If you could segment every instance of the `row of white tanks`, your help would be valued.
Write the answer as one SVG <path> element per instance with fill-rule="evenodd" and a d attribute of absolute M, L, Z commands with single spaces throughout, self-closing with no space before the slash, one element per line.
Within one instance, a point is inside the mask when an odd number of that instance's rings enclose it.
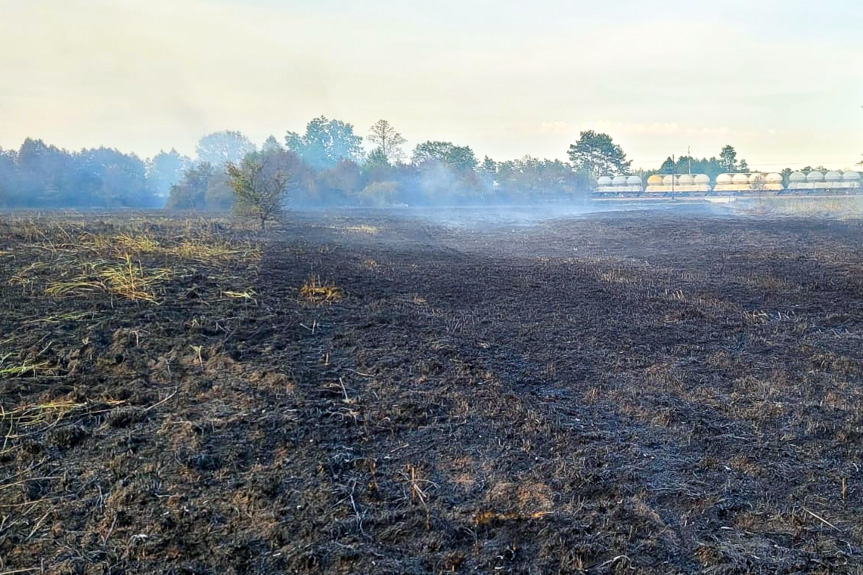
<path fill-rule="evenodd" d="M 788 190 L 809 190 L 826 189 L 831 190 L 835 189 L 840 190 L 856 189 L 860 187 L 860 182 L 861 178 L 860 174 L 854 171 L 847 171 L 843 173 L 836 171 L 829 171 L 825 173 L 813 171 L 807 174 L 800 172 L 793 172 L 789 177 Z"/>
<path fill-rule="evenodd" d="M 724 173 L 717 176 L 714 185 L 707 174 L 653 175 L 648 178 L 646 188 L 640 176 L 602 176 L 597 181 L 597 192 L 614 194 L 625 193 L 695 193 L 722 192 L 748 192 L 796 190 L 801 191 L 835 190 L 840 191 L 859 190 L 861 178 L 860 173 L 853 171 L 840 172 L 834 171 L 823 172 L 813 171 L 806 173 L 797 171 L 790 174 L 787 188 L 784 184 L 783 176 L 778 173 Z"/>

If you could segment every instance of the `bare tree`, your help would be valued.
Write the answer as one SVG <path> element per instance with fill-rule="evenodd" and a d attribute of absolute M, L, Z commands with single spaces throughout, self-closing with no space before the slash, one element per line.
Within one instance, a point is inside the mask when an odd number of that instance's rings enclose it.
<path fill-rule="evenodd" d="M 371 127 L 369 136 L 369 140 L 377 145 L 380 150 L 390 163 L 402 160 L 405 156 L 400 147 L 408 141 L 387 121 L 382 118 Z"/>
<path fill-rule="evenodd" d="M 266 161 L 252 156 L 248 156 L 238 165 L 227 163 L 226 168 L 229 184 L 234 192 L 235 200 L 234 209 L 239 216 L 254 218 L 259 221 L 261 230 L 265 230 L 267 221 L 278 219 L 283 212 L 288 192 L 288 175 L 277 167 L 273 169 Z"/>
<path fill-rule="evenodd" d="M 752 191 L 761 192 L 766 189 L 766 181 L 765 177 L 761 174 L 753 174 L 750 178 L 750 187 Z"/>

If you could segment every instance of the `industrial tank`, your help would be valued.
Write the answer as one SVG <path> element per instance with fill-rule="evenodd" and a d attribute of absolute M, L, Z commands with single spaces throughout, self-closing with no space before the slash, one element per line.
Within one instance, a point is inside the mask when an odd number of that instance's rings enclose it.
<path fill-rule="evenodd" d="M 631 196 L 638 195 L 643 192 L 643 187 L 641 178 L 634 176 L 628 176 L 620 174 L 613 177 L 607 175 L 597 178 L 597 184 L 596 193 L 601 196 Z"/>
<path fill-rule="evenodd" d="M 800 171 L 796 171 L 789 175 L 789 182 L 788 189 L 789 191 L 804 190 L 811 189 L 812 185 L 808 183 L 806 174 Z"/>
<path fill-rule="evenodd" d="M 782 174 L 773 172 L 775 173 L 768 173 L 765 178 L 764 190 L 774 191 L 778 192 L 784 190 L 784 185 L 783 178 Z"/>

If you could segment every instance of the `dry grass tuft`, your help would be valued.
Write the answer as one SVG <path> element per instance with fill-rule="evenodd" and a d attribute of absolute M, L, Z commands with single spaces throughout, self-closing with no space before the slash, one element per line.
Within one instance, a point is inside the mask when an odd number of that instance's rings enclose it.
<path fill-rule="evenodd" d="M 17 271 L 8 281 L 9 284 L 13 286 L 19 286 L 25 291 L 33 287 L 33 284 L 36 283 L 36 276 L 49 268 L 49 264 L 42 262 L 34 262 Z"/>
<path fill-rule="evenodd" d="M 208 234 L 200 233 L 173 245 L 172 241 L 164 245 L 147 235 L 123 234 L 114 236 L 103 234 L 82 233 L 76 240 L 63 247 L 76 251 L 84 248 L 103 256 L 114 256 L 123 258 L 129 255 L 134 256 L 146 254 L 173 256 L 184 259 L 208 263 L 216 261 L 223 262 L 239 257 L 250 258 L 257 258 L 260 254 L 259 250 L 250 244 L 236 245 L 218 239 Z"/>
<path fill-rule="evenodd" d="M 418 503 L 424 508 L 426 515 L 426 528 L 430 530 L 430 511 L 428 505 L 428 492 L 421 487 L 424 485 L 433 485 L 432 482 L 422 478 L 416 466 L 409 463 L 406 466 L 406 473 L 400 474 L 409 482 L 409 490 L 411 503 Z"/>
<path fill-rule="evenodd" d="M 19 365 L 9 365 L 6 360 L 8 359 L 11 354 L 6 354 L 0 358 L 0 378 L 19 377 L 30 374 L 35 375 L 40 372 L 45 370 L 48 366 L 47 362 L 31 364 L 26 361 Z"/>
<path fill-rule="evenodd" d="M 316 276 L 310 275 L 308 279 L 304 282 L 299 291 L 300 297 L 314 303 L 332 303 L 343 299 L 344 295 L 343 291 L 333 283 L 324 283 Z"/>
<path fill-rule="evenodd" d="M 376 235 L 380 233 L 380 228 L 370 225 L 363 224 L 363 225 L 346 226 L 343 230 L 351 232 L 372 235 Z"/>
<path fill-rule="evenodd" d="M 162 268 L 151 270 L 145 270 L 141 264 L 132 262 L 131 257 L 127 255 L 122 263 L 112 265 L 102 262 L 91 263 L 85 267 L 90 269 L 71 281 L 52 281 L 45 290 L 46 294 L 55 297 L 83 294 L 101 291 L 134 301 L 142 300 L 156 303 L 156 296 L 154 289 L 156 285 L 171 278 L 173 274 L 171 270 Z"/>
<path fill-rule="evenodd" d="M 474 521 L 477 526 L 489 525 L 495 523 L 510 521 L 524 521 L 541 519 L 552 513 L 548 511 L 540 511 L 529 513 L 514 512 L 506 513 L 501 513 L 489 511 L 475 513 Z"/>
<path fill-rule="evenodd" d="M 255 297 L 258 294 L 253 290 L 247 290 L 242 292 L 234 291 L 224 291 L 222 292 L 225 297 L 232 299 L 238 299 L 252 302 L 257 304 L 257 301 Z"/>
<path fill-rule="evenodd" d="M 863 216 L 863 204 L 859 196 L 835 196 L 833 197 L 810 198 L 802 197 L 798 198 L 766 197 L 756 198 L 749 202 L 742 203 L 741 211 L 754 215 L 766 215 L 798 217 L 818 217 L 844 219 L 849 218 L 858 218 Z"/>
<path fill-rule="evenodd" d="M 3 411 L 0 415 L 0 421 L 4 421 L 14 422 L 17 426 L 24 427 L 30 427 L 35 425 L 48 424 L 55 424 L 67 414 L 73 411 L 87 406 L 87 403 L 80 403 L 67 399 L 59 399 L 40 404 L 24 406 L 10 411 Z"/>
<path fill-rule="evenodd" d="M 239 248 L 235 247 L 230 244 L 222 242 L 211 242 L 199 240 L 185 240 L 176 246 L 165 250 L 169 254 L 186 259 L 203 262 L 222 261 L 230 260 L 238 257 L 251 258 L 258 258 L 260 254 L 258 249 L 250 246 L 246 246 Z"/>
<path fill-rule="evenodd" d="M 23 322 L 23 325 L 38 324 L 58 324 L 66 322 L 76 322 L 91 319 L 96 315 L 94 312 L 87 311 L 83 312 L 75 312 L 63 313 L 44 317 L 36 318 Z"/>
<path fill-rule="evenodd" d="M 129 233 L 120 234 L 115 236 L 85 232 L 70 241 L 68 245 L 59 246 L 59 249 L 77 251 L 84 249 L 103 255 L 150 254 L 160 252 L 161 246 L 157 241 L 147 235 L 137 235 Z"/>
<path fill-rule="evenodd" d="M 108 267 L 101 272 L 100 276 L 107 284 L 109 292 L 131 300 L 138 300 L 155 301 L 155 295 L 152 290 L 154 284 L 170 278 L 172 274 L 171 270 L 165 269 L 157 269 L 147 274 L 140 264 L 135 265 L 127 255 L 124 264 Z"/>
<path fill-rule="evenodd" d="M 126 234 L 122 234 L 114 238 L 115 249 L 123 253 L 134 253 L 138 254 L 157 253 L 161 250 L 160 244 L 155 240 L 147 236 L 135 236 Z"/>

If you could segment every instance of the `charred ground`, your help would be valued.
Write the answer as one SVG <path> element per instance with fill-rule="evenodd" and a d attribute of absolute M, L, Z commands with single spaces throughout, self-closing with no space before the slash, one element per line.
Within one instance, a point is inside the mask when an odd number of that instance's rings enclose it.
<path fill-rule="evenodd" d="M 0 227 L 0 378 L 0 572 L 93 573 L 415 573 L 469 572 L 558 573 L 857 573 L 863 558 L 863 476 L 861 472 L 863 336 L 863 223 L 856 221 L 758 219 L 674 214 L 606 214 L 526 225 L 453 225 L 369 213 L 348 215 L 296 215 L 288 228 L 263 238 L 223 223 L 155 218 L 4 218 Z"/>

